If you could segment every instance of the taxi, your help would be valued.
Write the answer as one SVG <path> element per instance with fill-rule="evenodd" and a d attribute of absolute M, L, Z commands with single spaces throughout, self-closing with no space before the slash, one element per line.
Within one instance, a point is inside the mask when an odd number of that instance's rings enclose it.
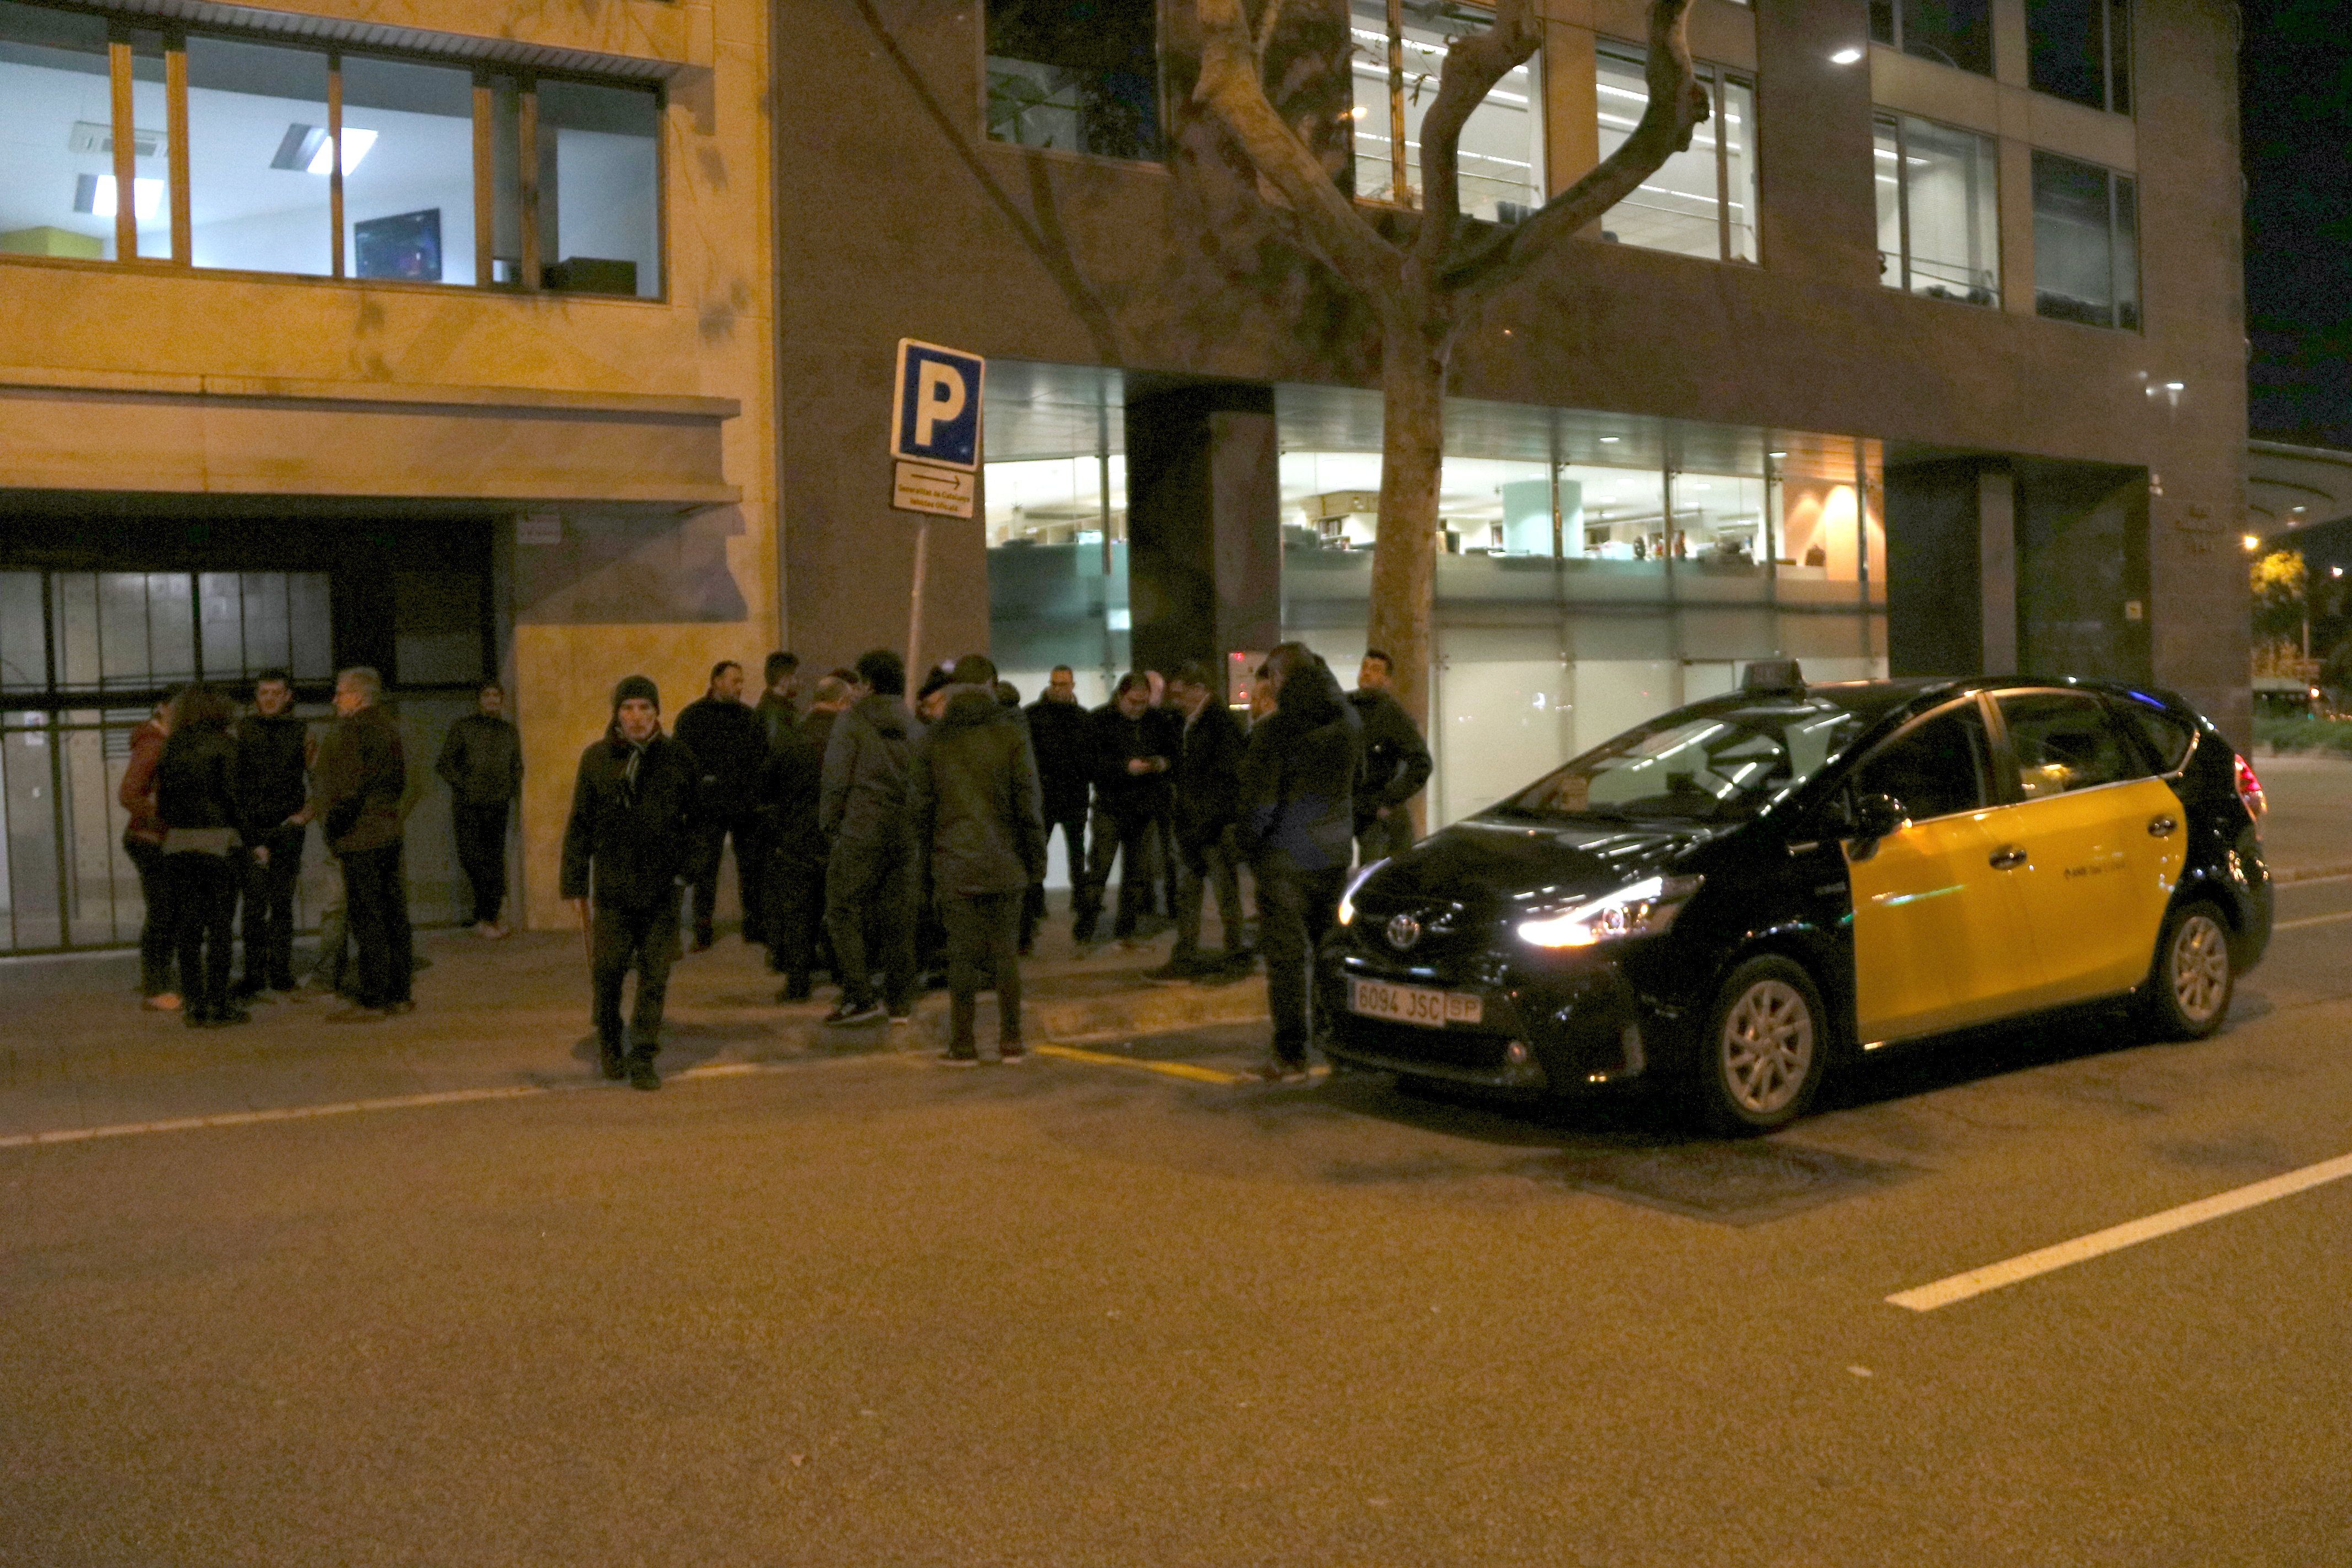
<path fill-rule="evenodd" d="M 2103 681 L 2014 678 L 1811 684 L 1785 659 L 1750 666 L 1739 692 L 1678 709 L 1615 738 L 1490 807 L 1354 876 L 1318 974 L 1335 1064 L 1530 1095 L 1557 1095 L 1635 1079 L 1668 1080 L 1710 1128 L 1733 1132 L 1768 1130 L 1802 1115 L 1829 1071 L 1865 1051 L 2033 1015 L 2125 1001 L 2151 1037 L 2202 1038 L 2223 1025 L 2236 978 L 2258 962 L 2270 938 L 2273 897 L 2259 836 L 2265 804 L 2256 773 L 2210 722 L 2169 692 Z"/>

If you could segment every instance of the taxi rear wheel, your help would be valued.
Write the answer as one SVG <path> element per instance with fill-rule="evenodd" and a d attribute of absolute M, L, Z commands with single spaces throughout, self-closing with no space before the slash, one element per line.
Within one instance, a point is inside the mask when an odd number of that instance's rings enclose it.
<path fill-rule="evenodd" d="M 2219 910 L 2210 902 L 2197 901 L 2179 906 L 2168 915 L 2159 933 L 2149 979 L 2144 989 L 2142 1010 L 2150 1032 L 2164 1039 L 2190 1040 L 2208 1037 L 2219 1030 L 2226 1017 L 2233 992 L 2234 973 L 2226 923 Z"/>
<path fill-rule="evenodd" d="M 1731 1133 L 1759 1132 L 1781 1126 L 1802 1115 L 1816 1094 L 1827 1067 L 1831 1044 L 1826 1013 L 1814 982 L 1801 965 L 1779 956 L 1760 956 L 1740 964 L 1726 980 L 1709 1014 L 1696 1090 L 1698 1114 L 1712 1129 Z"/>

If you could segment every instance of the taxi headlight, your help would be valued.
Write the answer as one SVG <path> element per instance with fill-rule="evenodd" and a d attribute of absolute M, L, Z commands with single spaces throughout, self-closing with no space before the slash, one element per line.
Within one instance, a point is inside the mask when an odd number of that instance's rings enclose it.
<path fill-rule="evenodd" d="M 1666 931 L 1702 883 L 1702 877 L 1651 878 L 1621 889 L 1518 924 L 1517 936 L 1535 946 L 1554 949 L 1583 947 L 1628 937 L 1654 935 Z"/>
<path fill-rule="evenodd" d="M 1353 874 L 1346 885 L 1338 906 L 1337 921 L 1341 927 L 1351 924 L 1354 915 L 1353 894 L 1369 877 L 1387 863 L 1387 857 L 1363 867 Z"/>

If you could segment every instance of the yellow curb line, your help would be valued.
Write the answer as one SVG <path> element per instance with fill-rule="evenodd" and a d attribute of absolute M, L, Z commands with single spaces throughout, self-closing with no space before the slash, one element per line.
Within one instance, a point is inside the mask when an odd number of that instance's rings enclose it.
<path fill-rule="evenodd" d="M 1190 1080 L 1225 1086 L 1244 1082 L 1243 1076 L 1186 1063 L 1120 1056 L 1060 1045 L 1041 1045 L 1032 1047 L 1034 1053 L 1092 1065 L 1130 1068 Z"/>

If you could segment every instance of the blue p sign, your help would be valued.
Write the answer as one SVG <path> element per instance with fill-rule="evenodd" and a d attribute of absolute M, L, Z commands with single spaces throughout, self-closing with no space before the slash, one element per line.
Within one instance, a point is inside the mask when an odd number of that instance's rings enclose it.
<path fill-rule="evenodd" d="M 911 340 L 899 340 L 893 410 L 892 454 L 898 458 L 970 470 L 977 467 L 985 362 L 982 357 Z"/>

